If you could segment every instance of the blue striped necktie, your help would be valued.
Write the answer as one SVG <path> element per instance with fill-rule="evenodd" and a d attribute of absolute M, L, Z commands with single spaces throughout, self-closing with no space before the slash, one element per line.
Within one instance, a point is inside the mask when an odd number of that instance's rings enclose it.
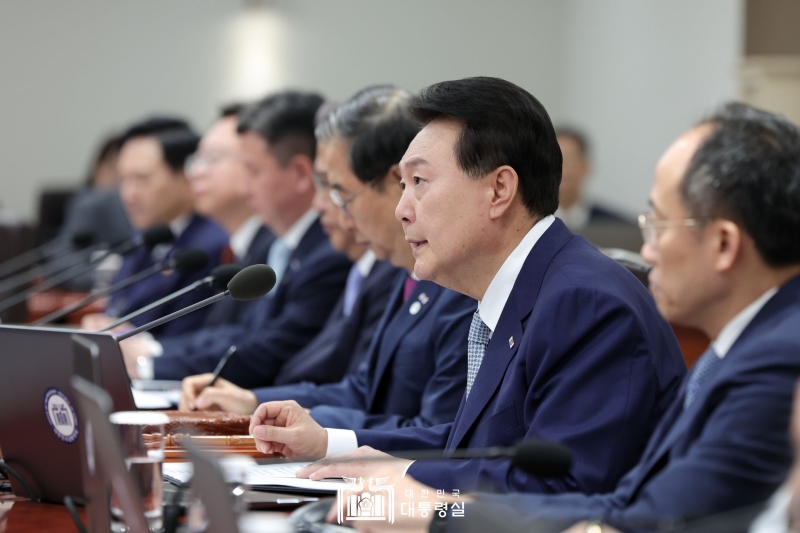
<path fill-rule="evenodd" d="M 684 401 L 684 410 L 688 408 L 694 401 L 702 387 L 714 373 L 722 361 L 711 345 L 698 360 L 692 369 L 687 386 Z"/>
<path fill-rule="evenodd" d="M 468 370 L 466 396 L 468 397 L 471 389 L 480 367 L 487 347 L 490 341 L 491 331 L 487 325 L 483 322 L 477 309 L 473 316 L 468 336 Z"/>

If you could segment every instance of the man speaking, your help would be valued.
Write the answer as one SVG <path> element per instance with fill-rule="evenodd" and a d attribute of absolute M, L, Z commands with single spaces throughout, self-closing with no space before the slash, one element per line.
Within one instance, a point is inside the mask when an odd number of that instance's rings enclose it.
<path fill-rule="evenodd" d="M 468 335 L 468 373 L 465 394 L 454 422 L 429 428 L 405 428 L 386 432 L 359 430 L 345 436 L 320 429 L 294 402 L 270 402 L 258 407 L 250 427 L 264 453 L 277 449 L 288 455 L 323 456 L 328 449 L 345 450 L 365 445 L 382 450 L 479 448 L 512 444 L 520 439 L 536 437 L 564 443 L 575 455 L 571 475 L 543 481 L 514 470 L 508 460 L 488 459 L 456 460 L 396 465 L 398 478 L 405 470 L 416 479 L 441 489 L 471 490 L 478 487 L 535 492 L 597 492 L 612 486 L 637 461 L 651 432 L 674 397 L 686 368 L 670 326 L 659 316 L 652 298 L 635 277 L 552 216 L 557 207 L 562 158 L 553 127 L 543 106 L 530 94 L 510 82 L 494 78 L 473 78 L 436 84 L 423 90 L 410 108 L 424 126 L 408 148 L 400 164 L 402 194 L 396 213 L 415 256 L 415 274 L 480 301 Z M 364 474 L 370 466 L 314 464 L 300 474 L 313 476 Z M 343 439 L 329 448 L 330 438 Z M 366 448 L 357 453 L 378 454 Z"/>

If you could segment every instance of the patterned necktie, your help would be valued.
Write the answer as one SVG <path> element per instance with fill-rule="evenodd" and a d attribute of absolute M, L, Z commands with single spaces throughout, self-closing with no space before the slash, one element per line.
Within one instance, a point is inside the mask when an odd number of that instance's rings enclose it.
<path fill-rule="evenodd" d="M 279 287 L 283 275 L 288 264 L 291 251 L 283 239 L 277 238 L 270 247 L 267 260 L 267 264 L 275 270 L 276 278 L 275 288 Z"/>
<path fill-rule="evenodd" d="M 487 347 L 490 340 L 491 331 L 487 325 L 483 322 L 477 309 L 473 316 L 468 337 L 468 372 L 466 394 L 468 396 L 478 372 Z"/>
<path fill-rule="evenodd" d="M 344 293 L 343 309 L 342 311 L 344 316 L 347 317 L 352 313 L 353 308 L 362 286 L 364 278 L 358 268 L 358 264 L 353 264 L 349 273 L 346 283 Z"/>
<path fill-rule="evenodd" d="M 718 367 L 722 360 L 713 349 L 713 347 L 709 347 L 695 364 L 688 381 L 684 401 L 684 411 L 692 404 L 701 388 L 713 374 Z"/>

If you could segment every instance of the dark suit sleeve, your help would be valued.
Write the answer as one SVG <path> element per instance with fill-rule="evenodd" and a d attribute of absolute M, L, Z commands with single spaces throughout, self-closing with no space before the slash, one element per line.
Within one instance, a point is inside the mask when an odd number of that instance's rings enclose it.
<path fill-rule="evenodd" d="M 305 408 L 315 408 L 320 405 L 326 404 L 343 408 L 358 408 L 365 405 L 368 386 L 367 376 L 368 372 L 368 364 L 365 360 L 356 373 L 348 375 L 340 383 L 319 385 L 307 382 L 291 385 L 254 389 L 254 392 L 259 403 L 284 400 L 295 400 Z M 312 417 L 316 409 L 312 409 Z"/>
<path fill-rule="evenodd" d="M 519 387 L 525 393 L 511 405 L 524 421 L 525 438 L 539 438 L 562 443 L 571 449 L 576 460 L 569 476 L 555 479 L 539 479 L 524 474 L 511 466 L 510 461 L 479 459 L 414 464 L 408 472 L 421 482 L 448 490 L 488 490 L 557 493 L 579 491 L 588 493 L 611 490 L 638 458 L 654 425 L 652 415 L 658 389 L 644 326 L 631 308 L 620 300 L 597 290 L 569 287 L 540 297 L 525 329 L 525 342 L 516 357 L 525 357 L 526 384 Z M 477 436 L 476 429 L 471 446 L 491 446 L 499 434 Z M 490 419 L 482 422 L 486 428 L 493 427 Z M 592 461 L 580 460 L 591 456 Z"/>
<path fill-rule="evenodd" d="M 624 531 L 652 531 L 658 529 L 658 523 L 681 517 L 704 516 L 765 501 L 784 479 L 792 458 L 787 437 L 795 380 L 799 370 L 796 364 L 788 365 L 774 362 L 740 377 L 734 385 L 725 389 L 706 408 L 710 412 L 699 438 L 691 443 L 685 454 L 672 460 L 636 491 L 632 504 L 628 498 L 641 476 L 638 465 L 627 474 L 614 493 L 589 496 L 578 494 L 548 495 L 525 494 L 503 495 L 480 495 L 481 504 L 497 509 L 512 509 L 525 522 L 520 524 L 525 530 L 542 523 L 559 523 L 565 527 L 582 519 L 599 519 Z M 796 353 L 796 348 L 764 346 L 764 352 Z"/>
<path fill-rule="evenodd" d="M 233 343 L 237 346 L 237 353 L 222 373 L 225 378 L 242 387 L 249 388 L 270 384 L 283 362 L 299 350 L 320 331 L 343 288 L 350 264 L 345 257 L 331 252 L 316 258 L 292 284 L 278 313 L 263 317 L 268 305 L 256 307 L 253 312 L 262 314 L 261 320 L 250 320 L 245 335 L 235 339 L 220 341 L 214 334 L 214 330 L 205 331 L 183 347 L 179 353 L 168 353 L 154 360 L 155 376 L 159 379 L 180 379 L 185 376 L 213 371 L 225 349 Z"/>
<path fill-rule="evenodd" d="M 477 302 L 458 294 L 449 292 L 441 296 L 447 299 L 435 317 L 435 323 L 431 326 L 432 338 L 430 344 L 430 352 L 435 357 L 436 363 L 432 374 L 427 381 L 423 390 L 419 413 L 412 417 L 406 417 L 395 414 L 376 414 L 365 412 L 365 408 L 344 410 L 323 406 L 313 409 L 311 414 L 323 427 L 355 429 L 390 430 L 406 427 L 428 427 L 452 422 L 457 412 L 466 387 L 466 360 L 467 338 L 472 315 Z"/>

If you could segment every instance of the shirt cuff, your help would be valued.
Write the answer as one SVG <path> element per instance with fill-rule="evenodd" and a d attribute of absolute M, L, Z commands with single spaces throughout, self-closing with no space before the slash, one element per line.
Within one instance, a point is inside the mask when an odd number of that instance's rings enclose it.
<path fill-rule="evenodd" d="M 354 431 L 348 430 L 325 428 L 328 435 L 328 442 L 327 446 L 326 457 L 337 454 L 354 451 L 358 448 L 358 444 L 356 435 Z"/>
<path fill-rule="evenodd" d="M 411 461 L 406 467 L 403 473 L 403 477 L 405 477 L 407 475 L 409 468 L 417 461 Z"/>

